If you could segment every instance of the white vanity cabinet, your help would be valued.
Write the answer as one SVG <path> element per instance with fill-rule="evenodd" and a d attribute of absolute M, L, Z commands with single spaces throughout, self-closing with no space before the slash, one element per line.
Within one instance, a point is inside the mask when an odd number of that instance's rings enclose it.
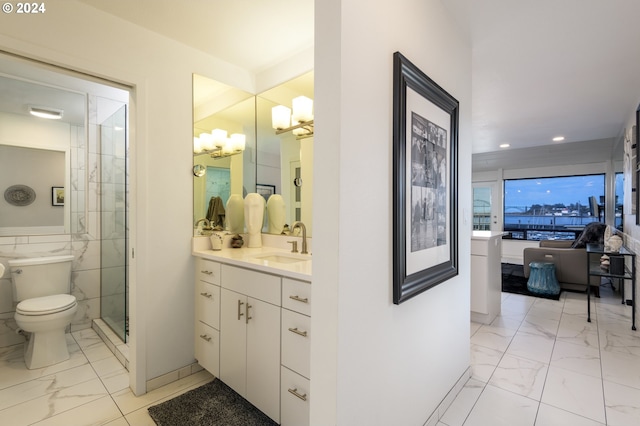
<path fill-rule="evenodd" d="M 219 263 L 197 257 L 196 261 L 195 328 L 196 333 L 195 340 L 195 356 L 201 366 L 216 376 L 219 376 L 220 320 L 220 275 L 221 267 Z"/>
<path fill-rule="evenodd" d="M 220 379 L 276 422 L 280 422 L 280 359 L 281 277 L 227 265 L 222 265 L 220 321 Z"/>
<path fill-rule="evenodd" d="M 281 360 L 281 425 L 286 426 L 301 426 L 309 424 L 310 380 L 310 355 L 311 321 L 310 315 L 311 307 L 311 283 L 286 278 L 282 279 L 282 322 L 281 333 L 282 337 Z"/>

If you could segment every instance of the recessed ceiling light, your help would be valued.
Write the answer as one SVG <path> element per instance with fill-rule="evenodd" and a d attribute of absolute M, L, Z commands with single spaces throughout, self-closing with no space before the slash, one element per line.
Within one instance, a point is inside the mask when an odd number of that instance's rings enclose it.
<path fill-rule="evenodd" d="M 555 142 L 559 142 L 565 140 L 565 137 L 563 136 L 558 136 L 551 139 Z"/>
<path fill-rule="evenodd" d="M 56 109 L 52 108 L 44 107 L 29 106 L 29 113 L 34 116 L 41 118 L 50 119 L 61 119 L 63 115 L 63 110 Z"/>
<path fill-rule="evenodd" d="M 500 144 L 499 147 L 502 148 L 506 148 L 510 147 L 510 144 L 504 143 L 506 144 Z"/>

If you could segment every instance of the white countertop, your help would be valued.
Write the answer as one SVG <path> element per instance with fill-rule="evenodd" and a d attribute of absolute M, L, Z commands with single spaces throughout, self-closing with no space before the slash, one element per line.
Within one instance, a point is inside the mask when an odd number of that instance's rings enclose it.
<path fill-rule="evenodd" d="M 271 254 L 291 254 L 290 250 L 269 246 L 265 246 L 258 248 L 250 248 L 246 247 L 238 248 L 232 248 L 226 247 L 221 250 L 211 250 L 208 240 L 203 238 L 194 238 L 192 246 L 192 255 L 226 264 L 278 275 L 295 279 L 306 281 L 311 281 L 312 275 L 312 255 L 299 255 L 302 256 L 308 256 L 308 260 L 291 263 L 284 263 L 274 262 L 258 259 L 255 257 Z"/>
<path fill-rule="evenodd" d="M 482 240 L 483 239 L 489 239 L 497 237 L 501 237 L 506 234 L 505 232 L 501 231 L 473 231 L 472 234 L 472 239 Z"/>

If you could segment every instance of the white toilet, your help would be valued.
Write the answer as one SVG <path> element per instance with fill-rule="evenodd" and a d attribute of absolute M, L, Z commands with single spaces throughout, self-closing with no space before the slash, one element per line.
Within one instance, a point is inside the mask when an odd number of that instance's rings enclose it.
<path fill-rule="evenodd" d="M 70 255 L 56 256 L 10 260 L 8 262 L 11 272 L 14 294 L 14 301 L 19 302 L 16 308 L 15 319 L 19 328 L 26 332 L 30 333 L 25 348 L 25 361 L 27 368 L 32 369 L 41 368 L 61 362 L 69 358 L 65 334 L 66 327 L 70 324 L 77 310 L 76 298 L 70 294 L 71 284 L 71 268 L 74 257 Z"/>

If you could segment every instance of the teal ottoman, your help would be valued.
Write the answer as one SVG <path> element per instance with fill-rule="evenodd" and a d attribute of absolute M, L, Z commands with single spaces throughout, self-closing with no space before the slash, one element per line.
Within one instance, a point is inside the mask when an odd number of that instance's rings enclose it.
<path fill-rule="evenodd" d="M 544 295 L 558 295 L 560 292 L 560 287 L 555 274 L 555 264 L 548 262 L 532 262 L 529 264 L 530 270 L 530 275 L 527 284 L 528 290 L 532 293 Z"/>

